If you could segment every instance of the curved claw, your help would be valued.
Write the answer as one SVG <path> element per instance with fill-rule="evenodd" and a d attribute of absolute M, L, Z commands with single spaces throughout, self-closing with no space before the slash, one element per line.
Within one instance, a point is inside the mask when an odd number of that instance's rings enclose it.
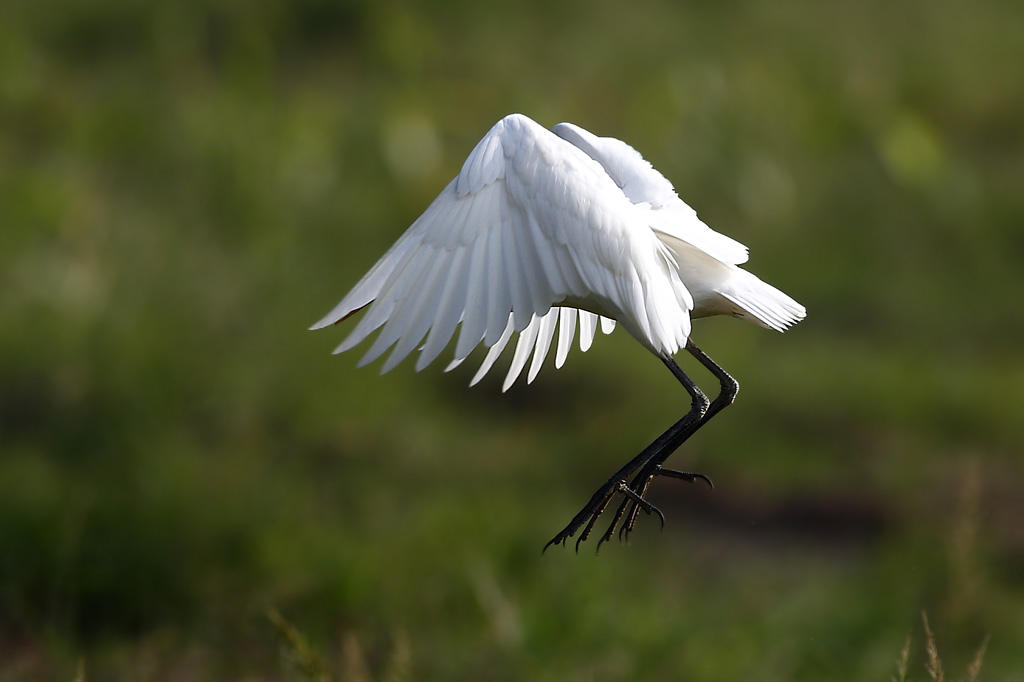
<path fill-rule="evenodd" d="M 660 509 L 653 505 L 651 505 L 652 510 L 658 515 L 660 522 L 660 527 L 662 531 L 665 527 L 666 521 L 666 517 Z M 650 512 L 647 513 L 650 514 Z"/>
<path fill-rule="evenodd" d="M 707 476 L 701 473 L 691 472 L 683 472 L 675 470 L 661 468 L 659 467 L 654 475 L 660 475 L 683 480 L 692 483 L 699 479 L 705 481 L 711 489 L 714 489 L 714 485 L 711 479 Z"/>
<path fill-rule="evenodd" d="M 542 557 L 546 551 L 551 545 L 555 545 L 560 544 L 564 547 L 565 538 L 561 538 L 557 535 L 547 542 L 542 549 Z"/>

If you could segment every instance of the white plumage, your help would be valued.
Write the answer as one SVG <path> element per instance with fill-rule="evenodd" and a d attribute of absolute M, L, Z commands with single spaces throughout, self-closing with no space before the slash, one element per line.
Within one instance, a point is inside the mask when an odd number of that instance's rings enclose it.
<path fill-rule="evenodd" d="M 533 354 L 527 380 L 536 378 L 558 330 L 555 367 L 563 365 L 579 325 L 579 348 L 588 350 L 598 327 L 609 334 L 617 322 L 653 353 L 669 358 L 687 343 L 692 319 L 717 314 L 733 315 L 779 331 L 804 318 L 806 309 L 788 296 L 737 266 L 747 260 L 747 247 L 705 225 L 677 195 L 670 182 L 629 145 L 615 138 L 599 137 L 566 122 L 548 131 L 524 115 L 512 114 L 499 121 L 474 148 L 454 180 L 330 313 L 311 328 L 319 329 L 341 321 L 365 306 L 368 310 L 335 352 L 346 351 L 381 329 L 359 365 L 373 361 L 393 347 L 381 370 L 388 371 L 418 347 L 417 371 L 431 363 L 445 349 L 461 324 L 450 369 L 461 363 L 480 342 L 490 349 L 472 384 L 484 376 L 517 331 L 520 337 L 502 390 L 512 385 Z"/>

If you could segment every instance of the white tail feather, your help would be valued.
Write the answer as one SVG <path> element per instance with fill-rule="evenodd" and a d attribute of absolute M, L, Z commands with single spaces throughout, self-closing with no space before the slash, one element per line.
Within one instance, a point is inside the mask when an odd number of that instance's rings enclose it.
<path fill-rule="evenodd" d="M 763 327 L 784 332 L 788 327 L 804 318 L 806 314 L 805 308 L 789 296 L 746 271 L 737 268 L 731 278 L 717 291 L 725 298 L 737 307 L 736 315 L 749 319 Z"/>

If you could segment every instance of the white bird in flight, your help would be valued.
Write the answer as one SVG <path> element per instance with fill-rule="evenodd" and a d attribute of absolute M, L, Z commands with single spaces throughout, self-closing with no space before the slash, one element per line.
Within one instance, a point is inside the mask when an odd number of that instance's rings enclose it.
<path fill-rule="evenodd" d="M 624 497 L 598 547 L 619 529 L 620 538 L 632 530 L 640 510 L 665 517 L 644 498 L 654 475 L 711 482 L 705 475 L 664 469 L 661 465 L 686 439 L 735 398 L 739 384 L 690 340 L 692 318 L 729 314 L 780 332 L 805 317 L 804 306 L 740 267 L 748 258 L 747 247 L 711 229 L 679 198 L 670 182 L 628 144 L 612 137 L 599 137 L 568 122 L 548 130 L 522 114 L 511 114 L 496 123 L 471 152 L 458 175 L 332 311 L 310 328 L 319 329 L 338 323 L 365 307 L 367 311 L 334 353 L 351 349 L 378 329 L 382 329 L 359 364 L 364 366 L 394 347 L 380 371 L 385 373 L 418 348 L 417 371 L 434 361 L 461 326 L 449 370 L 460 364 L 481 341 L 489 350 L 471 386 L 489 371 L 515 332 L 519 337 L 502 390 L 511 387 L 533 354 L 526 381 L 532 382 L 545 361 L 557 328 L 556 368 L 564 364 L 578 326 L 580 350 L 588 351 L 599 325 L 606 335 L 619 323 L 669 368 L 691 396 L 691 410 L 601 486 L 568 525 L 545 545 L 562 544 L 586 523 L 575 547 L 585 540 L 616 494 Z M 672 358 L 684 348 L 721 381 L 719 395 L 711 402 Z"/>

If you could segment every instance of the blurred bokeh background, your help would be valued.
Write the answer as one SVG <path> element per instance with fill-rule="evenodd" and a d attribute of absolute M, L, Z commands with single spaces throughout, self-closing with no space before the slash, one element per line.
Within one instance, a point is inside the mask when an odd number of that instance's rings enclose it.
<path fill-rule="evenodd" d="M 301 680 L 296 649 L 266 615 L 274 609 L 300 632 L 334 680 L 889 680 L 909 634 L 909 679 L 926 679 L 922 610 L 927 612 L 948 676 L 961 676 L 988 636 L 982 680 L 1020 679 L 1024 668 L 1024 277 L 1024 41 L 1024 4 L 999 0 L 634 2 L 409 3 L 396 0 L 211 1 L 13 0 L 0 5 L 0 672 L 2 680 Z M 630 545 L 539 550 L 613 470 L 679 416 L 687 402 L 665 368 L 620 330 L 533 383 L 500 394 L 500 371 L 470 390 L 471 363 L 453 372 L 355 369 L 358 354 L 329 355 L 345 331 L 307 332 L 421 212 L 493 122 L 515 110 L 549 126 L 564 119 L 627 140 L 659 168 L 709 224 L 751 246 L 750 269 L 807 305 L 809 318 L 784 336 L 725 318 L 697 323 L 694 338 L 742 383 L 739 399 L 670 461 L 713 477 L 717 489 L 658 481 L 652 498 L 669 516 L 665 530 L 643 517 Z M 714 379 L 680 358 L 710 390 Z"/>

